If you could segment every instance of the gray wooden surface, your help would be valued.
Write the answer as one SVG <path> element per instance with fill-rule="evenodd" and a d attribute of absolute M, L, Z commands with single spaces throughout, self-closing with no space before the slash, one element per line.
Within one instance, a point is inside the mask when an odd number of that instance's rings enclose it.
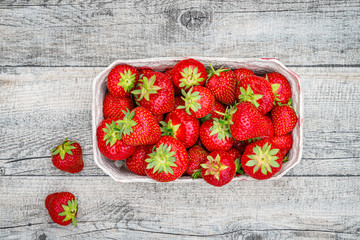
<path fill-rule="evenodd" d="M 360 1 L 259 1 L 213 0 L 174 1 L 146 0 L 142 1 L 82 0 L 0 0 L 0 239 L 253 239 L 360 239 Z M 164 56 L 193 56 L 227 57 L 276 57 L 301 76 L 305 107 L 304 132 L 304 150 L 302 162 L 280 180 L 263 182 L 251 181 L 231 183 L 223 188 L 215 188 L 205 183 L 178 184 L 174 183 L 126 184 L 115 183 L 93 163 L 91 131 L 91 80 L 106 66 L 116 59 L 131 59 Z M 70 226 L 62 227 L 52 222 L 44 206 L 45 196 L 56 191 L 72 191 L 79 199 L 78 227 Z M 72 175 L 59 171 L 52 166 L 49 150 L 66 137 L 79 141 L 84 151 L 85 168 L 80 174 Z"/>

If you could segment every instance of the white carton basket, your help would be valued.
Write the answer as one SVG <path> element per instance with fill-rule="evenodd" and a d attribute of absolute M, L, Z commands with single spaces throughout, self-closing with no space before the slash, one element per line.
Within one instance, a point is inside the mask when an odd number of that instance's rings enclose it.
<path fill-rule="evenodd" d="M 167 58 L 155 58 L 128 60 L 116 60 L 100 73 L 96 77 L 93 81 L 92 108 L 92 131 L 93 141 L 94 161 L 102 170 L 116 181 L 121 182 L 156 182 L 148 177 L 134 174 L 127 169 L 125 165 L 125 161 L 113 161 L 103 156 L 100 152 L 98 148 L 96 133 L 97 127 L 103 119 L 103 102 L 106 92 L 106 85 L 107 77 L 112 68 L 120 64 L 126 64 L 131 65 L 137 68 L 145 69 L 150 68 L 155 71 L 164 71 L 173 67 L 177 62 L 187 58 L 179 57 L 171 57 Z M 268 180 L 279 179 L 287 173 L 293 167 L 300 162 L 302 154 L 303 136 L 303 100 L 299 76 L 290 70 L 278 60 L 270 58 L 256 59 L 242 59 L 198 57 L 190 57 L 202 62 L 208 69 L 211 63 L 215 68 L 224 67 L 232 69 L 245 68 L 252 70 L 256 75 L 262 75 L 271 72 L 277 72 L 285 76 L 291 85 L 292 95 L 292 105 L 298 116 L 298 123 L 292 132 L 293 140 L 293 146 L 289 153 L 289 161 L 285 163 L 277 174 Z M 173 182 L 183 182 L 204 181 L 201 179 L 193 180 L 190 176 L 182 176 Z M 232 181 L 245 180 L 256 180 L 246 175 L 234 178 Z"/>

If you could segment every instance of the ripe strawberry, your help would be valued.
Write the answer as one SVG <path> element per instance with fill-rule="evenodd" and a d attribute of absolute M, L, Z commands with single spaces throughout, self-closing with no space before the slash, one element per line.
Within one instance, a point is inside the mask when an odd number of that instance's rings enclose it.
<path fill-rule="evenodd" d="M 211 112 L 213 108 L 215 103 L 215 99 L 213 95 L 210 90 L 204 87 L 200 86 L 195 86 L 190 89 L 187 93 L 183 90 L 182 91 L 184 97 L 182 98 L 184 101 L 184 105 L 179 106 L 178 109 L 185 109 L 185 110 L 188 114 L 193 116 L 196 118 L 201 118 L 205 116 Z"/>
<path fill-rule="evenodd" d="M 176 110 L 179 106 L 184 105 L 185 105 L 185 101 L 181 98 L 183 97 L 177 96 L 175 96 L 175 108 Z"/>
<path fill-rule="evenodd" d="M 162 121 L 163 121 L 164 117 L 164 114 L 158 115 L 154 115 L 153 113 L 153 116 L 155 120 L 158 124 Z"/>
<path fill-rule="evenodd" d="M 60 225 L 68 225 L 72 222 L 74 226 L 77 226 L 77 222 L 76 217 L 78 209 L 77 204 L 78 201 L 72 193 L 68 192 L 59 192 L 48 195 L 45 200 L 45 205 L 52 220 L 56 223 Z"/>
<path fill-rule="evenodd" d="M 275 136 L 271 139 L 271 143 L 272 141 L 274 147 L 279 148 L 282 155 L 284 156 L 291 150 L 293 143 L 293 139 L 291 134 L 284 134 L 286 135 L 279 136 Z"/>
<path fill-rule="evenodd" d="M 182 89 L 177 86 L 173 84 L 175 96 L 180 96 L 182 95 L 181 90 Z M 172 69 L 169 69 L 165 71 L 164 74 L 168 76 L 172 83 L 173 83 L 172 76 Z"/>
<path fill-rule="evenodd" d="M 271 117 L 273 122 L 274 128 L 274 132 L 275 136 L 279 136 L 284 135 L 291 132 L 293 130 L 297 123 L 298 119 L 296 114 L 292 107 L 289 106 L 291 102 L 290 100 L 289 105 L 275 106 L 273 110 L 271 112 Z"/>
<path fill-rule="evenodd" d="M 133 67 L 128 65 L 118 65 L 111 70 L 108 76 L 107 85 L 109 91 L 116 97 L 129 97 L 130 95 L 131 90 L 135 87 L 139 79 L 139 74 L 137 70 Z"/>
<path fill-rule="evenodd" d="M 109 91 L 104 98 L 103 107 L 104 119 L 108 118 L 121 119 L 124 117 L 124 112 L 123 114 L 122 110 L 127 110 L 127 109 L 131 110 L 134 108 L 134 104 L 131 98 L 127 97 L 122 98 L 114 97 Z"/>
<path fill-rule="evenodd" d="M 264 78 L 269 81 L 269 82 L 272 86 L 275 97 L 275 102 L 278 103 L 283 104 L 287 104 L 292 95 L 291 88 L 289 83 L 285 77 L 279 73 L 273 72 L 265 75 Z"/>
<path fill-rule="evenodd" d="M 173 86 L 170 79 L 164 74 L 159 72 L 154 72 L 143 75 L 143 76 L 139 81 L 139 83 L 135 90 L 131 92 L 135 95 L 135 99 L 141 106 L 150 110 L 150 112 L 156 115 L 160 115 L 171 111 L 175 108 L 174 91 Z"/>
<path fill-rule="evenodd" d="M 151 178 L 157 181 L 163 182 L 167 182 L 172 181 L 180 177 L 186 170 L 188 164 L 189 158 L 186 149 L 182 143 L 178 140 L 170 136 L 164 136 L 156 143 L 156 147 L 146 160 L 144 160 L 148 163 L 145 170 L 147 175 Z"/>
<path fill-rule="evenodd" d="M 207 73 L 205 68 L 203 64 L 200 62 L 194 59 L 186 59 L 179 62 L 173 67 L 172 72 L 172 80 L 175 86 L 176 86 L 182 89 L 186 90 L 193 86 L 204 85 L 206 81 L 207 77 Z"/>
<path fill-rule="evenodd" d="M 160 126 L 157 123 L 154 117 L 149 110 L 143 107 L 137 107 L 130 111 L 126 112 L 125 116 L 122 120 L 118 120 L 117 123 L 123 140 L 126 144 L 134 146 L 143 145 L 149 145 L 154 144 L 158 141 L 161 136 Z"/>
<path fill-rule="evenodd" d="M 216 118 L 220 119 L 224 117 L 226 111 L 226 107 L 224 105 L 217 101 L 216 100 L 213 108 L 211 112 L 200 120 L 203 122 L 204 122 L 210 119 L 214 119 Z M 224 114 L 219 114 L 222 113 Z"/>
<path fill-rule="evenodd" d="M 200 130 L 200 138 L 207 150 L 211 152 L 217 150 L 222 150 L 226 151 L 230 149 L 232 146 L 234 142 L 234 140 L 231 136 L 229 128 L 227 121 L 220 119 L 211 119 L 206 121 L 201 125 Z"/>
<path fill-rule="evenodd" d="M 263 78 L 256 76 L 248 76 L 250 77 L 243 78 L 236 88 L 236 96 L 241 102 L 246 101 L 253 103 L 263 116 L 270 111 L 273 105 L 275 98 L 271 85 L 268 81 Z"/>
<path fill-rule="evenodd" d="M 156 71 L 154 71 L 151 69 L 137 69 L 139 73 L 139 76 L 142 75 L 155 72 Z"/>
<path fill-rule="evenodd" d="M 118 160 L 122 160 L 127 158 L 131 156 L 135 152 L 136 148 L 135 146 L 131 146 L 126 144 L 121 137 L 121 134 L 116 123 L 114 119 L 109 118 L 102 121 L 97 129 L 97 139 L 99 151 L 106 157 L 114 161 Z"/>
<path fill-rule="evenodd" d="M 270 140 L 272 139 L 274 135 L 274 131 L 273 124 L 270 118 L 266 115 L 262 116 L 264 117 L 267 123 L 267 126 L 263 135 L 259 137 L 254 138 L 246 140 L 245 142 L 249 143 L 260 140 Z"/>
<path fill-rule="evenodd" d="M 237 83 L 239 83 L 241 79 L 248 76 L 252 76 L 255 75 L 254 72 L 248 69 L 242 68 L 238 68 L 240 69 L 236 69 L 235 68 L 234 73 L 236 77 Z"/>
<path fill-rule="evenodd" d="M 227 151 L 233 159 L 235 161 L 237 159 L 241 158 L 241 153 L 234 147 L 231 148 Z"/>
<path fill-rule="evenodd" d="M 266 132 L 268 125 L 265 119 L 252 103 L 248 102 L 242 102 L 237 104 L 235 108 L 232 110 L 230 122 L 230 131 L 234 139 L 241 141 L 249 139 L 263 136 Z"/>
<path fill-rule="evenodd" d="M 241 161 L 242 167 L 246 174 L 253 178 L 260 180 L 271 178 L 271 177 L 281 170 L 283 157 L 279 150 L 272 145 L 272 143 L 266 140 L 261 140 L 252 143 L 246 147 L 246 149 L 242 156 Z"/>
<path fill-rule="evenodd" d="M 201 168 L 200 164 L 204 162 L 205 161 L 207 156 L 208 156 L 208 152 L 203 148 L 197 145 L 195 145 L 188 150 L 189 160 L 188 166 L 186 172 L 189 175 L 193 178 L 197 178 L 201 177 Z"/>
<path fill-rule="evenodd" d="M 234 160 L 230 154 L 224 151 L 216 151 L 212 152 L 208 155 L 206 160 L 201 165 L 202 168 L 201 171 L 202 176 L 205 181 L 212 185 L 220 187 L 230 182 L 234 177 L 236 169 L 235 165 Z"/>
<path fill-rule="evenodd" d="M 126 165 L 129 170 L 134 173 L 139 175 L 146 176 L 146 174 L 145 169 L 147 164 L 144 160 L 148 158 L 148 154 L 152 153 L 152 152 L 154 145 L 139 145 L 141 146 L 137 146 L 135 151 L 126 161 Z"/>
<path fill-rule="evenodd" d="M 167 115 L 165 122 L 161 122 L 162 125 L 161 130 L 163 135 L 168 135 L 173 137 L 177 139 L 184 144 L 185 147 L 188 148 L 195 144 L 195 143 L 199 137 L 199 131 L 200 125 L 198 120 L 192 116 L 187 114 L 184 109 L 177 109 Z"/>
<path fill-rule="evenodd" d="M 242 141 L 234 140 L 234 142 L 233 147 L 237 149 L 241 154 L 245 151 L 245 149 L 248 144 L 244 141 Z"/>
<path fill-rule="evenodd" d="M 57 147 L 51 150 L 52 154 L 52 161 L 54 166 L 59 169 L 63 171 L 72 173 L 76 173 L 80 172 L 83 168 L 84 166 L 82 150 L 81 146 L 77 142 L 73 141 L 68 141 L 66 138 L 65 141 Z"/>
<path fill-rule="evenodd" d="M 237 149 L 233 147 L 231 149 L 227 151 L 232 157 L 233 157 L 236 168 L 235 177 L 239 176 L 244 174 L 244 172 L 241 165 L 241 154 L 238 149 Z"/>
<path fill-rule="evenodd" d="M 206 84 L 206 87 L 210 89 L 214 96 L 217 101 L 226 105 L 233 105 L 235 102 L 235 98 L 236 78 L 234 72 L 228 69 L 224 69 L 222 68 L 215 71 L 211 64 L 211 73 L 208 75 L 210 76 Z"/>

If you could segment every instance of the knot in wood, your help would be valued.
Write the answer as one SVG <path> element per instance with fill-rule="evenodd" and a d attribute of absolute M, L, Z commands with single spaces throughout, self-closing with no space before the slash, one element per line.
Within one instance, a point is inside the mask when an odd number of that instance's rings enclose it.
<path fill-rule="evenodd" d="M 184 26 L 189 30 L 195 31 L 203 28 L 209 25 L 211 18 L 211 14 L 208 12 L 204 10 L 196 9 L 192 9 L 183 13 L 180 17 L 180 24 Z"/>

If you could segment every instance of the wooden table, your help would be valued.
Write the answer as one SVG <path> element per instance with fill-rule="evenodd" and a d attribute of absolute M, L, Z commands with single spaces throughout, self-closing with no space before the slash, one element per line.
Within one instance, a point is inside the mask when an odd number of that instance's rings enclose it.
<path fill-rule="evenodd" d="M 211 1 L 207 0 L 179 1 L 146 0 L 142 1 L 38 0 L 0 0 L 0 7 L 0 197 L 0 239 L 261 239 L 360 239 L 360 33 L 360 1 L 278 1 Z M 210 56 L 238 58 L 265 57 L 277 58 L 301 76 L 305 107 L 304 130 L 304 148 L 302 162 L 279 181 L 251 181 L 233 182 L 222 188 L 215 188 L 203 182 L 186 184 L 172 183 L 116 183 L 94 164 L 91 133 L 91 88 L 93 78 L 106 66 L 116 59 L 129 59 L 168 56 Z M 44 199 L 48 194 L 57 191 L 71 191 L 79 198 L 78 227 L 70 226 L 62 227 L 52 222 L 44 206 Z M 85 167 L 81 173 L 73 175 L 57 170 L 52 164 L 49 150 L 67 137 L 79 141 L 83 147 Z"/>

